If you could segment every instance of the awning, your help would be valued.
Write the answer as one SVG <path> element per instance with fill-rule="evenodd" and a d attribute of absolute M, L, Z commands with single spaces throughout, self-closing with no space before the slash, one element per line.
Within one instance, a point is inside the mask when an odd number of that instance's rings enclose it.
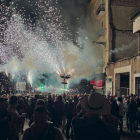
<path fill-rule="evenodd" d="M 93 89 L 103 90 L 103 87 L 93 86 Z"/>

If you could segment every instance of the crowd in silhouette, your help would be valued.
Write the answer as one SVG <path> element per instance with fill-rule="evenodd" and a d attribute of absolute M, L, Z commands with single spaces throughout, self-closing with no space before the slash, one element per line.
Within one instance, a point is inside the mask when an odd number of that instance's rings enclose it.
<path fill-rule="evenodd" d="M 135 95 L 118 97 L 112 96 L 108 96 L 106 97 L 98 93 L 93 92 L 92 94 L 78 95 L 51 95 L 51 93 L 45 94 L 44 95 L 34 94 L 26 96 L 25 95 L 15 96 L 8 96 L 4 95 L 0 97 L 0 140 L 19 140 L 19 135 L 23 134 L 23 140 L 64 140 L 65 138 L 68 140 L 70 139 L 75 140 L 93 140 L 91 139 L 100 140 L 106 139 L 109 140 L 119 140 L 120 136 L 123 132 L 123 121 L 125 117 L 127 130 L 134 134 L 138 130 L 140 122 L 140 98 Z M 24 128 L 25 120 L 28 120 L 28 127 L 24 133 Z"/>

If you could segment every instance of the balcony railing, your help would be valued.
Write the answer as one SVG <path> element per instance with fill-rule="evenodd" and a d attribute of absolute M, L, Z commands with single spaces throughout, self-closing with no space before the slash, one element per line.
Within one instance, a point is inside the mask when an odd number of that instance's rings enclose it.
<path fill-rule="evenodd" d="M 98 16 L 98 15 L 101 11 L 105 11 L 105 5 L 103 4 L 101 4 L 97 10 L 96 12 L 96 16 Z"/>

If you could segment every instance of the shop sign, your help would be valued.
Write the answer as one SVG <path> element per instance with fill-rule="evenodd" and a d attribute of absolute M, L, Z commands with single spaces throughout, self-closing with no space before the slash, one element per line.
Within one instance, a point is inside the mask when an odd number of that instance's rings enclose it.
<path fill-rule="evenodd" d="M 103 80 L 91 80 L 90 83 L 91 84 L 95 86 L 102 87 L 103 87 Z"/>
<path fill-rule="evenodd" d="M 26 82 L 17 82 L 16 85 L 16 90 L 19 91 L 25 91 L 26 89 Z"/>

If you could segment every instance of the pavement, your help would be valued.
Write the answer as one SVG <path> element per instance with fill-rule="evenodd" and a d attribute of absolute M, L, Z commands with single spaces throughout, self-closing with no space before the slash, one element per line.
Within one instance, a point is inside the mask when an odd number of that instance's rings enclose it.
<path fill-rule="evenodd" d="M 123 121 L 124 122 L 123 125 L 124 123 L 123 128 L 123 134 L 121 134 L 121 139 L 119 140 L 140 140 L 140 125 L 139 127 L 139 131 L 138 129 L 136 133 L 132 133 L 126 129 L 126 121 L 124 116 Z M 25 119 L 24 131 L 28 128 L 29 128 L 28 124 L 29 122 L 28 118 L 26 121 Z M 22 140 L 23 135 L 21 133 L 19 136 L 20 139 L 18 140 Z M 119 128 L 118 126 L 118 130 L 119 132 Z M 65 139 L 65 136 L 64 137 Z"/>
<path fill-rule="evenodd" d="M 139 138 L 140 140 L 140 125 L 138 126 L 138 130 L 136 132 L 132 133 L 131 132 L 127 130 L 126 123 L 126 119 L 127 118 L 123 117 L 123 134 L 122 132 L 121 136 L 126 136 L 135 138 Z M 119 132 L 119 128 L 118 126 L 118 130 Z"/>
<path fill-rule="evenodd" d="M 25 131 L 28 127 L 29 128 L 28 124 L 29 122 L 28 118 L 27 120 L 26 118 L 23 130 Z M 19 134 L 19 140 L 22 140 L 23 136 L 22 134 Z"/>

